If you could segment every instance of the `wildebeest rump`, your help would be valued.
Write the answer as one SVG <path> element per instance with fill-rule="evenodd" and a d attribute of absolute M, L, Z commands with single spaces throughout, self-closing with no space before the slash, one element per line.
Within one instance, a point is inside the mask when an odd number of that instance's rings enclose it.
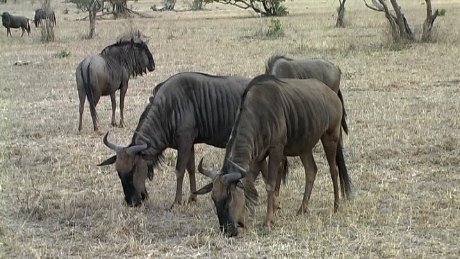
<path fill-rule="evenodd" d="M 104 143 L 110 148 L 116 151 L 116 156 L 110 158 L 99 165 L 115 164 L 122 183 L 126 202 L 130 205 L 138 206 L 147 195 L 145 188 L 145 181 L 147 177 L 151 178 L 153 173 L 152 169 L 161 159 L 163 153 L 166 148 L 173 148 L 177 150 L 177 160 L 175 169 L 177 178 L 176 193 L 173 206 L 182 202 L 182 188 L 185 169 L 188 170 L 191 194 L 188 201 L 196 200 L 195 162 L 194 149 L 194 143 L 205 143 L 222 149 L 226 146 L 244 90 L 250 79 L 232 76 L 227 77 L 210 75 L 201 73 L 187 72 L 174 75 L 156 87 L 154 95 L 141 116 L 130 145 L 123 147 L 112 144 L 105 138 Z M 253 170 L 258 172 L 261 165 L 256 164 Z M 139 168 L 143 168 L 145 170 L 140 173 Z M 149 174 L 145 171 L 149 166 Z"/>
<path fill-rule="evenodd" d="M 331 88 L 335 92 L 337 93 L 342 103 L 344 115 L 342 121 L 342 125 L 344 132 L 348 134 L 348 127 L 346 121 L 346 113 L 342 93 L 340 89 L 341 71 L 339 67 L 329 61 L 320 58 L 306 59 L 294 59 L 279 55 L 274 55 L 267 60 L 266 67 L 266 73 L 274 75 L 279 78 L 290 78 L 305 79 L 314 78 L 319 80 Z"/>
<path fill-rule="evenodd" d="M 40 8 L 36 10 L 35 11 L 34 19 L 33 21 L 35 25 L 35 27 L 37 27 L 41 24 L 42 20 L 48 19 L 51 23 L 52 27 L 56 25 L 56 20 L 55 13 L 53 10 L 49 10 L 49 12 L 46 12 L 44 9 Z"/>
<path fill-rule="evenodd" d="M 3 26 L 7 29 L 7 37 L 9 34 L 12 38 L 12 36 L 10 28 L 21 28 L 22 32 L 21 37 L 23 37 L 25 31 L 27 31 L 28 35 L 30 35 L 30 28 L 29 19 L 23 16 L 18 16 L 12 15 L 7 12 L 3 12 L 1 16 L 2 16 L 2 22 Z"/>
<path fill-rule="evenodd" d="M 112 118 L 111 122 L 112 126 L 116 126 L 115 117 L 116 104 L 115 93 L 120 88 L 120 127 L 124 127 L 124 118 L 123 114 L 124 104 L 124 100 L 128 87 L 128 82 L 129 78 L 146 73 L 146 70 L 151 71 L 155 70 L 155 64 L 151 53 L 146 43 L 140 38 L 134 36 L 128 39 L 124 38 L 113 44 L 108 46 L 102 50 L 100 54 L 88 57 L 81 61 L 76 70 L 76 80 L 80 103 L 79 108 L 79 132 L 82 128 L 82 116 L 84 108 L 85 98 L 87 97 L 89 104 L 94 130 L 99 131 L 98 126 L 96 109 L 95 108 L 101 96 L 110 95 L 112 104 Z"/>
<path fill-rule="evenodd" d="M 307 209 L 317 169 L 312 152 L 313 147 L 321 139 L 330 169 L 334 190 L 334 211 L 337 211 L 339 203 L 338 178 L 340 176 L 342 195 L 347 197 L 350 192 L 350 181 L 346 168 L 341 145 L 341 131 L 342 105 L 340 100 L 335 93 L 321 82 L 315 79 L 278 79 L 271 75 L 266 74 L 255 78 L 249 83 L 243 98 L 226 150 L 226 155 L 221 172 L 214 174 L 212 183 L 196 192 L 202 194 L 213 190 L 212 198 L 216 208 L 221 229 L 231 236 L 238 235 L 237 226 L 242 223 L 244 206 L 251 206 L 250 198 L 255 191 L 240 185 L 240 180 L 245 177 L 249 165 L 269 157 L 268 176 L 266 180 L 267 200 L 267 210 L 265 225 L 272 226 L 274 218 L 276 190 L 275 188 L 280 177 L 278 173 L 280 164 L 284 156 L 300 156 L 306 174 L 305 193 L 298 214 L 304 213 Z"/>

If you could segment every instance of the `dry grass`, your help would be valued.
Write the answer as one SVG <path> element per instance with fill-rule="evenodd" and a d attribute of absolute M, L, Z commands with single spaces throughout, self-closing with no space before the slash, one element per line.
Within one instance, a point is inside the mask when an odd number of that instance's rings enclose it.
<path fill-rule="evenodd" d="M 0 109 L 1 174 L 0 179 L 0 257 L 258 257 L 414 257 L 459 257 L 460 223 L 460 105 L 459 45 L 460 4 L 452 0 L 434 3 L 448 12 L 435 22 L 437 43 L 400 46 L 389 43 L 384 16 L 366 10 L 359 1 L 350 4 L 346 13 L 347 29 L 335 29 L 335 1 L 296 0 L 287 2 L 291 15 L 279 18 L 284 26 L 285 37 L 269 40 L 259 38 L 260 32 L 268 28 L 269 19 L 258 18 L 249 12 L 221 5 L 209 5 L 207 11 L 154 13 L 153 19 L 113 20 L 97 21 L 97 39 L 83 40 L 88 28 L 88 21 L 74 21 L 84 15 L 62 1 L 56 3 L 58 23 L 55 32 L 57 42 L 41 45 L 39 30 L 33 29 L 31 37 L 20 38 L 18 31 L 13 31 L 14 38 L 7 38 L 3 28 L 0 35 Z M 110 128 L 110 98 L 103 98 L 98 108 L 102 129 L 111 130 L 112 141 L 127 144 L 154 85 L 180 71 L 204 71 L 219 74 L 254 76 L 262 72 L 265 60 L 273 53 L 284 53 L 299 57 L 324 57 L 340 65 L 343 72 L 343 85 L 349 117 L 350 135 L 345 138 L 346 158 L 354 185 L 354 198 L 344 203 L 339 213 L 334 214 L 331 182 L 321 148 L 316 154 L 319 172 L 312 196 L 310 215 L 294 216 L 302 198 L 304 178 L 303 170 L 297 159 L 291 159 L 289 181 L 281 190 L 282 209 L 272 230 L 265 230 L 261 225 L 265 212 L 265 195 L 263 181 L 257 185 L 262 197 L 253 219 L 253 225 L 237 238 L 227 239 L 219 233 L 214 208 L 209 196 L 199 197 L 199 202 L 168 211 L 175 191 L 174 165 L 176 154 L 173 150 L 167 152 L 165 164 L 156 170 L 154 181 L 147 183 L 151 198 L 142 208 L 134 209 L 124 206 L 121 186 L 113 167 L 100 168 L 95 165 L 112 154 L 91 130 L 89 111 L 85 110 L 84 132 L 77 133 L 78 103 L 74 74 L 77 63 L 86 56 L 97 52 L 134 26 L 151 37 L 150 44 L 157 66 L 154 72 L 130 81 L 125 120 L 128 126 L 124 129 Z M 420 26 L 425 15 L 421 1 L 401 1 L 410 24 Z M 206 156 L 207 165 L 219 167 L 223 151 L 201 144 L 197 149 L 197 157 Z M 39 2 L 25 2 L 0 5 L 1 9 L 31 17 Z M 153 1 L 129 2 L 136 10 L 149 12 Z M 70 57 L 59 58 L 55 55 L 64 50 L 70 51 Z M 208 179 L 198 175 L 199 186 L 206 184 Z M 22 67 L 14 65 L 17 61 L 30 62 Z M 68 15 L 63 14 L 64 8 L 71 10 Z"/>

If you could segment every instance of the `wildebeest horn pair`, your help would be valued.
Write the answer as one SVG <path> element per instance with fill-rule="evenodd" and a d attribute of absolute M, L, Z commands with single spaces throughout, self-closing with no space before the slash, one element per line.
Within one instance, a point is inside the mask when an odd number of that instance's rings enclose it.
<path fill-rule="evenodd" d="M 244 177 L 245 170 L 241 167 L 232 161 L 228 159 L 227 162 L 242 172 L 234 173 L 230 173 L 226 174 L 221 177 L 222 182 L 226 185 L 228 185 L 233 182 L 237 181 L 242 178 Z M 219 171 L 217 170 L 213 170 L 207 169 L 203 167 L 203 158 L 201 158 L 198 167 L 199 172 L 208 177 L 214 180 L 217 175 L 218 175 Z"/>
<path fill-rule="evenodd" d="M 137 145 L 129 147 L 126 149 L 126 153 L 131 156 L 136 154 L 148 148 L 148 145 L 146 144 L 139 144 L 141 145 Z M 118 153 L 123 147 L 119 145 L 111 143 L 107 139 L 109 132 L 107 132 L 104 137 L 103 140 L 104 144 L 109 148 L 113 150 Z"/>

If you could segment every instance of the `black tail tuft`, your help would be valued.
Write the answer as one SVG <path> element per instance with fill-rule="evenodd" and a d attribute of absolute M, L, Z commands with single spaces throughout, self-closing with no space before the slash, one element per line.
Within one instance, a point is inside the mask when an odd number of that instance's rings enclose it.
<path fill-rule="evenodd" d="M 286 156 L 284 156 L 282 163 L 283 163 L 280 169 L 281 171 L 282 169 L 281 175 L 282 173 L 282 178 L 281 178 L 283 182 L 283 184 L 286 184 L 287 176 L 289 172 L 288 164 L 288 160 Z"/>
<path fill-rule="evenodd" d="M 342 196 L 348 198 L 350 198 L 351 192 L 351 181 L 346 167 L 345 160 L 343 152 L 342 144 L 339 142 L 337 149 L 336 161 L 338 166 L 339 172 L 339 176 L 341 184 Z"/>
<path fill-rule="evenodd" d="M 343 97 L 341 92 L 339 88 L 338 95 L 338 96 L 342 104 L 342 108 L 343 112 L 341 124 L 344 131 L 348 136 L 348 126 L 346 120 L 347 114 L 345 109 Z"/>
<path fill-rule="evenodd" d="M 83 71 L 83 65 L 81 68 L 81 74 L 84 88 L 89 104 L 90 110 L 92 117 L 96 118 L 97 121 L 97 114 L 95 108 L 95 104 L 93 92 L 91 85 L 90 78 L 90 64 L 88 64 L 86 71 L 86 78 Z"/>

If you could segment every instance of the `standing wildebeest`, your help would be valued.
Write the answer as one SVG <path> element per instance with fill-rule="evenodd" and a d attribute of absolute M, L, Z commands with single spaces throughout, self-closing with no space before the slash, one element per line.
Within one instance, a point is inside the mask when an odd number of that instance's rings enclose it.
<path fill-rule="evenodd" d="M 35 11 L 34 19 L 33 21 L 35 25 L 35 27 L 37 27 L 41 24 L 41 20 L 43 20 L 48 19 L 51 23 L 52 27 L 56 25 L 56 20 L 55 13 L 53 10 L 49 10 L 49 12 L 46 12 L 44 9 L 40 8 L 36 10 Z"/>
<path fill-rule="evenodd" d="M 115 93 L 120 88 L 120 127 L 124 127 L 124 119 L 123 114 L 124 104 L 124 100 L 128 87 L 128 82 L 129 78 L 146 73 L 146 69 L 152 72 L 155 68 L 155 64 L 151 53 L 146 43 L 138 37 L 133 37 L 128 39 L 126 38 L 120 40 L 114 44 L 108 46 L 102 50 L 100 54 L 85 58 L 78 66 L 76 70 L 76 79 L 80 102 L 79 109 L 79 132 L 82 128 L 82 116 L 84 108 L 85 98 L 88 98 L 89 105 L 93 123 L 94 130 L 98 132 L 97 115 L 95 108 L 101 96 L 110 95 L 112 104 L 112 126 L 116 126 L 115 117 L 116 104 Z"/>
<path fill-rule="evenodd" d="M 105 145 L 115 151 L 116 155 L 99 164 L 106 165 L 114 163 L 122 183 L 126 202 L 131 206 L 138 206 L 148 196 L 145 187 L 145 179 L 153 177 L 153 167 L 159 163 L 166 148 L 173 148 L 177 150 L 177 160 L 175 169 L 177 181 L 176 186 L 176 193 L 173 206 L 182 202 L 182 188 L 185 168 L 189 174 L 191 194 L 188 201 L 196 200 L 195 162 L 194 149 L 194 143 L 204 143 L 221 148 L 225 147 L 229 138 L 232 127 L 234 123 L 243 92 L 250 79 L 231 76 L 227 77 L 210 75 L 199 73 L 188 72 L 174 75 L 157 86 L 149 104 L 141 116 L 130 145 L 127 148 L 107 142 L 107 134 L 104 138 Z M 264 162 L 253 165 L 254 173 L 262 169 Z"/>
<path fill-rule="evenodd" d="M 343 111 L 342 125 L 344 132 L 348 134 L 348 127 L 346 121 L 346 115 L 343 98 L 340 88 L 341 72 L 340 68 L 332 63 L 326 60 L 318 58 L 312 59 L 294 59 L 279 55 L 274 55 L 267 60 L 266 67 L 266 73 L 274 75 L 279 78 L 289 78 L 306 79 L 313 78 L 319 80 L 331 88 L 335 92 L 337 93 L 342 103 Z"/>
<path fill-rule="evenodd" d="M 267 201 L 267 212 L 265 222 L 265 226 L 271 226 L 274 221 L 276 186 L 281 176 L 277 173 L 281 162 L 284 156 L 300 156 L 306 174 L 305 193 L 298 214 L 306 213 L 317 170 L 312 151 L 317 142 L 321 139 L 326 154 L 334 189 L 334 211 L 338 210 L 339 203 L 338 176 L 340 177 L 342 195 L 347 197 L 350 193 L 350 182 L 343 155 L 341 144 L 341 131 L 342 105 L 340 100 L 334 92 L 316 79 L 278 79 L 271 75 L 266 74 L 255 78 L 250 82 L 245 92 L 226 150 L 226 154 L 221 172 L 207 175 L 212 177 L 212 182 L 195 193 L 202 194 L 212 191 L 212 198 L 216 208 L 221 229 L 231 236 L 238 235 L 237 225 L 244 225 L 245 215 L 245 206 L 254 206 L 250 202 L 255 191 L 240 185 L 240 180 L 245 177 L 249 165 L 269 157 L 268 174 L 266 181 Z"/>
<path fill-rule="evenodd" d="M 30 35 L 30 28 L 29 19 L 23 16 L 16 16 L 12 15 L 7 12 L 5 12 L 1 15 L 2 17 L 2 23 L 5 28 L 7 28 L 7 35 L 8 37 L 8 33 L 12 38 L 12 36 L 10 28 L 21 28 L 22 32 L 21 37 L 23 37 L 25 31 L 27 31 L 28 35 Z"/>

